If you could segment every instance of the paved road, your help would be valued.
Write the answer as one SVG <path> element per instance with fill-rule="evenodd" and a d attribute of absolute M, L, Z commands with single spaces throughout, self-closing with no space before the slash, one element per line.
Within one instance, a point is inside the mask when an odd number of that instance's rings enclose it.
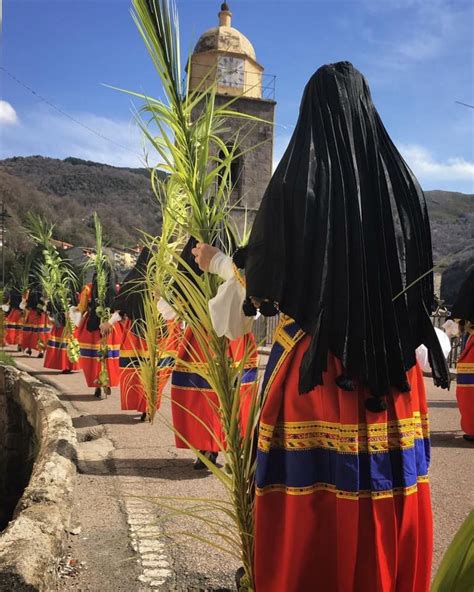
<path fill-rule="evenodd" d="M 178 533 L 184 531 L 203 532 L 201 523 L 186 517 L 163 521 L 164 510 L 158 504 L 149 502 L 155 496 L 221 498 L 223 494 L 216 479 L 207 474 L 193 470 L 193 453 L 174 448 L 172 432 L 159 418 L 153 425 L 140 423 L 135 413 L 121 412 L 117 390 L 106 400 L 96 400 L 86 387 L 81 373 L 62 375 L 42 368 L 42 361 L 14 353 L 20 367 L 53 384 L 61 393 L 60 397 L 72 416 L 81 444 L 80 472 L 77 483 L 74 518 L 81 531 L 70 536 L 69 554 L 75 564 L 72 576 L 63 576 L 63 590 L 86 592 L 144 592 L 149 590 L 176 591 L 222 591 L 232 589 L 233 574 L 238 565 L 234 559 L 206 546 L 189 540 Z M 432 461 L 431 478 L 435 525 L 435 566 L 462 521 L 474 504 L 474 447 L 463 440 L 459 427 L 459 417 L 453 389 L 449 392 L 434 388 L 430 379 L 426 379 L 430 409 L 432 436 Z M 164 419 L 169 419 L 169 401 L 165 400 L 163 406 Z"/>

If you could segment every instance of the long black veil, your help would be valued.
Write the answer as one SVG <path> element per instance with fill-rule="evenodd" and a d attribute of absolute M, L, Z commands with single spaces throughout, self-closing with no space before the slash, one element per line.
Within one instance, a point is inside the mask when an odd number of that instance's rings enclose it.
<path fill-rule="evenodd" d="M 449 386 L 449 371 L 430 320 L 433 305 L 432 254 L 430 229 L 424 194 L 415 177 L 392 142 L 374 106 L 366 79 L 348 61 L 323 66 L 312 76 L 305 89 L 297 125 L 289 145 L 269 184 L 254 223 L 248 247 L 246 266 L 247 296 L 276 301 L 281 311 L 294 319 L 312 338 L 300 371 L 300 392 L 307 392 L 322 382 L 322 373 L 326 369 L 328 350 L 343 362 L 345 372 L 337 383 L 350 390 L 353 377 L 365 384 L 376 398 L 387 395 L 392 387 L 402 391 L 409 390 L 405 372 L 416 363 L 415 350 L 423 342 L 429 349 L 435 383 L 444 387 Z"/>
<path fill-rule="evenodd" d="M 139 256 L 133 269 L 129 272 L 125 278 L 118 294 L 115 298 L 113 304 L 113 309 L 126 314 L 131 321 L 145 321 L 144 302 L 145 281 L 148 264 L 151 258 L 151 253 L 148 247 L 144 246 Z"/>

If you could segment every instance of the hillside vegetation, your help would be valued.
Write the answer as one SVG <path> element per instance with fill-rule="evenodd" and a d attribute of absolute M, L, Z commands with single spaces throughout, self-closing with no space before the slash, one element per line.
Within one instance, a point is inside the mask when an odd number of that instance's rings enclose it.
<path fill-rule="evenodd" d="M 92 246 L 94 242 L 92 220 L 92 212 L 96 210 L 103 223 L 105 238 L 110 246 L 118 248 L 134 247 L 139 241 L 142 231 L 156 235 L 160 230 L 161 213 L 150 188 L 149 173 L 146 169 L 119 168 L 75 158 L 60 160 L 38 156 L 0 159 L 0 197 L 4 199 L 10 216 L 7 223 L 7 266 L 31 247 L 28 240 L 20 230 L 28 211 L 41 214 L 56 225 L 55 238 L 80 246 Z M 448 303 L 452 301 L 466 272 L 474 263 L 474 195 L 443 191 L 430 191 L 426 194 L 432 229 L 434 262 L 443 262 L 444 270 L 442 288 L 442 296 Z"/>

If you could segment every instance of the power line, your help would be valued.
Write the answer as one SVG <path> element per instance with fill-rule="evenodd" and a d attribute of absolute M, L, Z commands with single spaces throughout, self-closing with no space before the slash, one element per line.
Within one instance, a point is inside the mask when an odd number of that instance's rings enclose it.
<path fill-rule="evenodd" d="M 29 92 L 38 99 L 46 104 L 54 110 L 89 132 L 104 140 L 117 146 L 142 159 L 142 156 L 129 148 L 111 139 L 94 129 L 80 121 L 47 99 L 13 74 L 4 67 L 0 65 L 0 69 L 15 82 Z M 273 125 L 287 130 L 297 127 L 293 124 L 282 124 L 275 121 Z"/>
<path fill-rule="evenodd" d="M 456 104 L 458 104 L 474 109 L 474 106 L 460 101 L 455 101 Z"/>
<path fill-rule="evenodd" d="M 94 129 L 78 120 L 62 109 L 54 104 L 14 75 L 1 65 L 0 69 L 19 85 L 21 86 L 37 98 L 59 113 L 78 125 L 102 139 L 107 141 L 141 158 L 140 155 L 129 148 L 111 139 Z"/>

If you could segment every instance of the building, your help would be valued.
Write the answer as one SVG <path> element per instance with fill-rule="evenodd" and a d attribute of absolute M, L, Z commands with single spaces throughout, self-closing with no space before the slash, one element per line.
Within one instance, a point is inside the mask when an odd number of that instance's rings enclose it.
<path fill-rule="evenodd" d="M 265 76 L 263 66 L 259 64 L 252 44 L 242 33 L 232 26 L 232 14 L 228 5 L 225 1 L 218 15 L 219 21 L 218 26 L 210 29 L 201 35 L 190 58 L 188 65 L 190 90 L 203 89 L 215 82 L 217 86 L 216 104 L 220 106 L 235 98 L 229 109 L 257 117 L 264 122 L 251 122 L 236 118 L 229 118 L 228 130 L 225 135 L 226 143 L 233 145 L 236 137 L 239 144 L 239 151 L 243 153 L 236 159 L 231 172 L 233 191 L 231 197 L 238 221 L 242 219 L 246 210 L 249 214 L 249 221 L 252 221 L 272 174 L 273 150 L 273 127 L 275 107 L 274 86 L 274 76 Z"/>

